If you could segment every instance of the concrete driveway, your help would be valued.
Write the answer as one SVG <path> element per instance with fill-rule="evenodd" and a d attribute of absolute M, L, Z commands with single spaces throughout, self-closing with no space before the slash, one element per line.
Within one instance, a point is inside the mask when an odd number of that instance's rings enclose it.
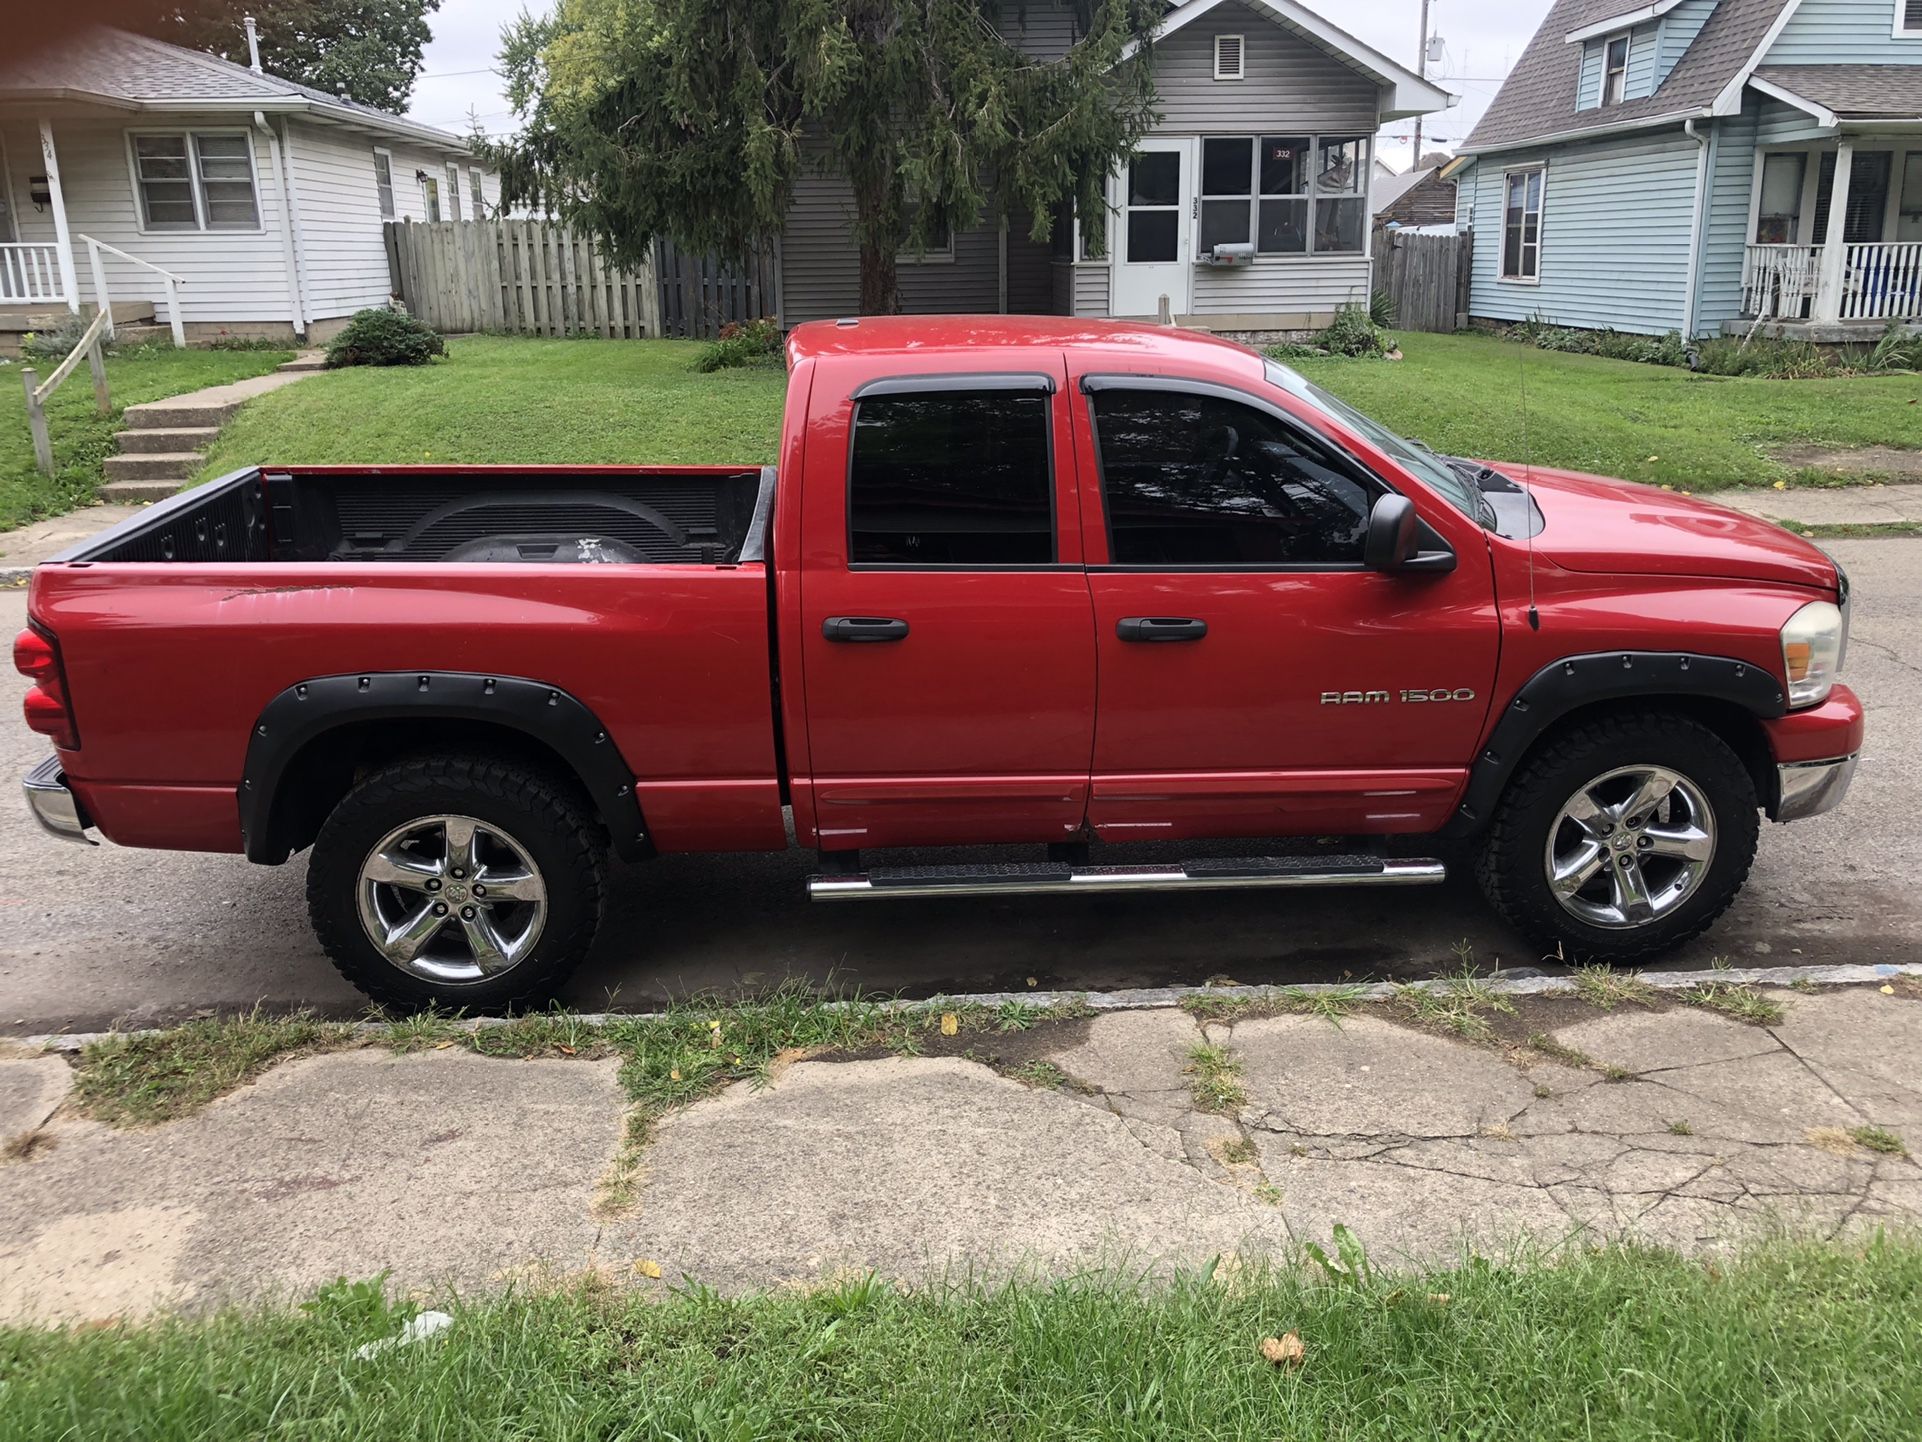
<path fill-rule="evenodd" d="M 1393 894 L 1157 896 L 816 906 L 801 897 L 807 854 L 769 857 L 673 858 L 619 872 L 602 941 L 567 998 L 581 1008 L 646 1008 L 673 994 L 770 985 L 788 976 L 907 995 L 1040 987 L 1086 990 L 1199 982 L 1224 975 L 1244 983 L 1413 978 L 1458 966 L 1453 948 L 1466 940 L 1480 965 L 1544 965 L 1486 910 L 1464 868 L 1444 887 Z M 0 1034 L 170 1021 L 204 1008 L 311 1006 L 326 1014 L 351 1015 L 361 1004 L 310 939 L 303 902 L 304 857 L 278 869 L 255 868 L 234 857 L 78 848 L 42 836 L 16 799 L 0 799 Z M 1913 961 L 1922 950 L 1922 823 L 1922 542 L 1883 540 L 1831 543 L 1856 583 L 1855 631 L 1846 677 L 1869 704 L 1869 745 L 1844 810 L 1791 828 L 1767 828 L 1747 892 L 1712 934 L 1664 964 L 1697 968 L 1718 957 L 1791 963 Z M 45 753 L 43 741 L 24 730 L 11 689 L 0 725 L 0 771 L 9 787 Z M 24 623 L 24 591 L 0 592 L 0 619 L 11 631 Z"/>

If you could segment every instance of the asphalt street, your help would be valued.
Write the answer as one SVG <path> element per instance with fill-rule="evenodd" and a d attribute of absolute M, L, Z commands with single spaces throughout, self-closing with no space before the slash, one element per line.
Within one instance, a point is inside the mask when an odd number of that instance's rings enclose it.
<path fill-rule="evenodd" d="M 616 870 L 602 939 L 565 999 L 581 1009 L 647 1009 L 674 995 L 764 988 L 787 978 L 910 995 L 1025 988 L 1103 989 L 1232 979 L 1241 983 L 1411 979 L 1459 967 L 1458 948 L 1471 947 L 1475 964 L 1556 969 L 1493 918 L 1463 866 L 1443 886 L 1405 891 L 1010 899 L 821 904 L 803 898 L 809 853 L 776 856 L 671 858 Z M 41 834 L 15 792 L 0 801 L 0 1035 L 162 1023 L 209 1009 L 309 1006 L 326 1015 L 354 1015 L 362 1004 L 311 940 L 303 903 L 304 856 L 280 868 L 256 868 L 237 857 L 77 847 Z M 1710 935 L 1660 964 L 1685 968 L 1770 957 L 1774 964 L 1916 961 L 1922 945 L 1922 541 L 1831 542 L 1856 585 L 1853 642 L 1845 675 L 1869 706 L 1868 744 L 1851 795 L 1841 811 L 1790 827 L 1767 827 L 1746 893 Z M 0 768 L 9 790 L 47 751 L 19 720 L 17 677 L 0 718 Z M 0 618 L 9 636 L 24 623 L 25 591 L 0 592 Z"/>

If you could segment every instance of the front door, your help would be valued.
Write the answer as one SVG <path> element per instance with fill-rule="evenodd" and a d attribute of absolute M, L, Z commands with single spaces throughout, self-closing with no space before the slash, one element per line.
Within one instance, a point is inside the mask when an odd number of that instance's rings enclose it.
<path fill-rule="evenodd" d="M 1283 409 L 1224 389 L 1137 377 L 1096 379 L 1084 416 L 1098 461 L 1100 507 L 1085 501 L 1100 686 L 1089 822 L 1103 840 L 1425 832 L 1447 819 L 1477 745 L 1495 673 L 1499 634 L 1487 548 L 1467 534 L 1452 574 L 1392 575 L 1365 568 L 1361 559 L 1366 519 L 1384 484 Z M 1429 514 L 1447 503 L 1416 497 L 1426 519 L 1453 524 Z"/>
<path fill-rule="evenodd" d="M 1111 236 L 1113 288 L 1109 314 L 1119 317 L 1157 317 L 1164 296 L 1173 315 L 1188 313 L 1192 278 L 1189 220 L 1193 204 L 1192 142 L 1185 139 L 1146 139 L 1115 179 L 1117 204 L 1115 234 Z"/>
<path fill-rule="evenodd" d="M 802 672 L 807 720 L 806 755 L 795 755 L 797 825 L 811 809 L 822 850 L 970 843 L 1062 841 L 1083 826 L 1095 707 L 1095 654 L 1060 353 L 1028 350 L 1000 374 L 892 377 L 859 388 L 851 405 L 823 379 L 813 393 L 833 397 L 810 420 L 803 503 Z"/>

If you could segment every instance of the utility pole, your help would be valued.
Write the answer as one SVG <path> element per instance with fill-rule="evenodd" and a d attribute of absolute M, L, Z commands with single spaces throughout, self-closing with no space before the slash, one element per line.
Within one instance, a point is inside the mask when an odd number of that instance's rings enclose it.
<path fill-rule="evenodd" d="M 1429 42 L 1429 10 L 1430 0 L 1422 0 L 1418 54 L 1418 76 L 1425 81 Z M 1422 154 L 1423 122 L 1422 116 L 1418 114 L 1415 118 L 1413 153 L 1410 170 L 1419 168 Z"/>

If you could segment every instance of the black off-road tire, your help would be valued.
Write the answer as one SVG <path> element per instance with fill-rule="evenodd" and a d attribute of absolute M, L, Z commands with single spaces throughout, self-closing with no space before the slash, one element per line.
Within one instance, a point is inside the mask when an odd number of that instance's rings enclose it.
<path fill-rule="evenodd" d="M 1760 825 L 1754 781 L 1742 761 L 1721 737 L 1697 722 L 1672 712 L 1647 711 L 1614 713 L 1556 735 L 1527 759 L 1504 791 L 1482 845 L 1477 870 L 1481 887 L 1494 909 L 1547 955 L 1575 963 L 1633 964 L 1672 949 L 1708 931 L 1735 899 L 1747 877 L 1755 854 Z M 1670 912 L 1630 931 L 1591 925 L 1562 907 L 1549 886 L 1545 863 L 1550 828 L 1578 787 L 1616 767 L 1660 764 L 1691 779 L 1705 795 L 1714 814 L 1717 844 L 1707 872 L 1695 891 Z"/>
<path fill-rule="evenodd" d="M 430 1006 L 479 1014 L 509 1011 L 547 1002 L 589 952 L 602 916 L 607 838 L 571 779 L 512 760 L 476 752 L 401 759 L 363 777 L 327 817 L 312 849 L 307 879 L 308 908 L 315 933 L 339 972 L 360 991 L 387 1007 L 409 1013 Z M 520 962 L 485 980 L 456 984 L 420 977 L 387 960 L 366 932 L 357 909 L 361 865 L 379 839 L 413 818 L 461 814 L 505 828 L 524 847 L 538 867 L 546 893 L 547 915 L 534 947 Z"/>

